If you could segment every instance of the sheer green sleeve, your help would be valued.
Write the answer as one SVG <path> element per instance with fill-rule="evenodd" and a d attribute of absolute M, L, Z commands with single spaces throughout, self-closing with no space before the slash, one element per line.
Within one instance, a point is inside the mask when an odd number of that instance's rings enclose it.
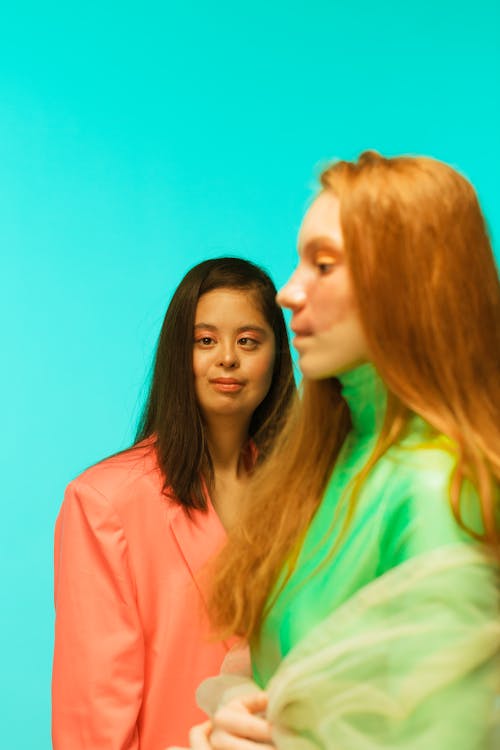
<path fill-rule="evenodd" d="M 500 691 L 500 620 L 498 602 L 498 568 L 495 562 L 469 544 L 455 544 L 411 558 L 362 589 L 314 630 L 288 654 L 268 686 L 270 698 L 268 715 L 275 728 L 275 741 L 279 750 L 455 750 L 494 750 L 499 748 L 500 714 L 498 702 Z"/>

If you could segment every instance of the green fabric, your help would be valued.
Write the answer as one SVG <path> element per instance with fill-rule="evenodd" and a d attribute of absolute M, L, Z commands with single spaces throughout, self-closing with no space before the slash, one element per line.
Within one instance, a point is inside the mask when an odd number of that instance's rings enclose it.
<path fill-rule="evenodd" d="M 310 631 L 282 661 L 266 687 L 269 699 L 266 717 L 271 722 L 273 742 L 278 750 L 498 750 L 500 746 L 500 635 L 498 563 L 472 544 L 449 544 L 414 557 L 393 568 L 364 587 Z M 229 700 L 258 692 L 258 686 L 248 676 L 244 657 L 237 653 L 226 658 L 221 675 L 203 682 L 196 694 L 200 706 L 211 716 Z"/>
<path fill-rule="evenodd" d="M 259 685 L 265 686 L 286 654 L 316 625 L 363 587 L 393 567 L 414 556 L 445 545 L 470 540 L 453 519 L 449 503 L 449 485 L 454 459 L 443 437 L 438 435 L 419 417 L 413 416 L 405 438 L 385 454 L 369 475 L 359 495 L 356 513 L 338 550 L 330 561 L 328 555 L 341 527 L 348 494 L 345 489 L 366 463 L 374 448 L 384 417 L 386 398 L 384 386 L 371 365 L 366 364 L 341 376 L 342 394 L 350 408 L 353 426 L 339 456 L 321 504 L 306 535 L 295 571 L 278 597 L 264 623 L 259 644 L 252 644 L 252 659 L 254 678 Z M 467 486 L 463 493 L 463 505 L 469 517 L 474 513 L 474 492 Z M 341 501 L 342 509 L 332 526 Z"/>
<path fill-rule="evenodd" d="M 365 365 L 341 377 L 342 393 L 350 407 L 353 425 L 336 464 L 323 499 L 304 540 L 294 572 L 274 602 L 265 621 L 259 643 L 251 644 L 253 680 L 273 695 L 268 717 L 276 721 L 277 744 L 280 749 L 339 748 L 362 750 L 380 748 L 466 750 L 494 747 L 491 737 L 495 696 L 500 690 L 495 680 L 500 673 L 499 591 L 495 563 L 486 562 L 485 554 L 456 523 L 449 508 L 449 486 L 455 460 L 448 441 L 415 415 L 403 439 L 379 460 L 360 491 L 354 518 L 333 557 L 328 555 L 338 535 L 345 509 L 346 488 L 368 460 L 380 431 L 386 404 L 385 390 L 371 365 Z M 481 529 L 477 498 L 470 484 L 463 487 L 462 508 L 469 522 Z M 359 599 L 373 591 L 383 592 L 382 602 L 374 602 L 373 608 L 357 609 Z M 350 632 L 357 631 L 366 648 L 345 649 Z M 406 578 L 414 583 L 391 600 L 387 586 L 404 584 Z M 288 704 L 280 705 L 274 694 L 282 685 Z M 455 561 L 449 568 L 439 566 L 448 556 Z M 443 685 L 438 688 L 434 684 L 441 673 Z M 431 575 L 418 578 L 421 568 Z M 288 720 L 292 739 L 286 740 Z M 344 660 L 336 660 L 336 647 Z M 308 654 L 304 667 L 303 648 Z"/>
<path fill-rule="evenodd" d="M 498 605 L 498 565 L 469 544 L 455 544 L 417 556 L 394 568 L 362 589 L 309 633 L 284 659 L 267 686 L 269 701 L 267 716 L 273 727 L 273 740 L 278 750 L 462 750 L 497 750 L 500 746 L 500 623 Z"/>

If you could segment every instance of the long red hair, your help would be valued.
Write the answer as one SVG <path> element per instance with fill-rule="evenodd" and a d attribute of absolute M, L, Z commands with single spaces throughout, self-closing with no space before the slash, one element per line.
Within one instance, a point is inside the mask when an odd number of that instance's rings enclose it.
<path fill-rule="evenodd" d="M 402 435 L 411 412 L 421 415 L 436 431 L 449 437 L 457 457 L 450 490 L 450 503 L 457 522 L 466 529 L 459 504 L 463 478 L 473 481 L 479 496 L 484 533 L 479 538 L 498 550 L 500 541 L 498 491 L 500 473 L 500 284 L 484 220 L 474 190 L 468 181 L 449 166 L 427 157 L 384 158 L 373 152 L 366 152 L 355 162 L 339 161 L 324 171 L 320 179 L 323 190 L 332 191 L 339 197 L 344 245 L 361 320 L 375 366 L 388 388 L 388 406 L 384 425 L 374 453 L 355 484 L 357 488 L 378 458 Z M 320 381 L 303 381 L 302 396 L 297 402 L 272 453 L 252 481 L 241 524 L 230 535 L 229 542 L 217 560 L 211 603 L 213 623 L 224 631 L 251 638 L 258 635 L 269 596 L 284 565 L 292 566 L 302 539 L 319 504 L 341 446 L 350 427 L 350 417 L 336 378 Z M 352 507 L 355 502 L 356 491 L 349 498 Z"/>

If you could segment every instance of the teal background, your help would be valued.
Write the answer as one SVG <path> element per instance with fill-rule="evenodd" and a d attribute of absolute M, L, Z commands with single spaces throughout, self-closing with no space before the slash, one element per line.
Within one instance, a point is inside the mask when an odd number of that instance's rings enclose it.
<path fill-rule="evenodd" d="M 496 1 L 421 0 L 416 8 L 400 2 L 262 2 L 141 2 L 30 3 L 19 1 L 0 11 L 0 297 L 2 309 L 2 517 L 1 532 L 3 674 L 1 683 L 2 745 L 10 750 L 49 749 L 49 694 L 52 636 L 52 528 L 66 483 L 87 465 L 130 443 L 157 334 L 170 294 L 188 267 L 212 255 L 239 254 L 266 266 L 280 285 L 294 265 L 296 231 L 321 165 L 331 157 L 352 157 L 367 147 L 387 153 L 425 153 L 457 165 L 476 185 L 495 240 L 499 235 L 498 176 L 500 172 L 500 7 Z"/>

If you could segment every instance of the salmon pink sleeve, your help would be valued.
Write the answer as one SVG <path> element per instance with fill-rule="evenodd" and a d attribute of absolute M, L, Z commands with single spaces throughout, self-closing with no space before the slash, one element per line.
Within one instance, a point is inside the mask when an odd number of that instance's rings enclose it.
<path fill-rule="evenodd" d="M 144 661 L 143 637 L 136 604 L 134 584 L 128 562 L 127 542 L 118 515 L 106 497 L 79 479 L 68 486 L 56 527 L 55 544 L 55 599 L 56 613 L 53 673 L 53 750 L 139 750 L 137 722 L 142 700 Z"/>

